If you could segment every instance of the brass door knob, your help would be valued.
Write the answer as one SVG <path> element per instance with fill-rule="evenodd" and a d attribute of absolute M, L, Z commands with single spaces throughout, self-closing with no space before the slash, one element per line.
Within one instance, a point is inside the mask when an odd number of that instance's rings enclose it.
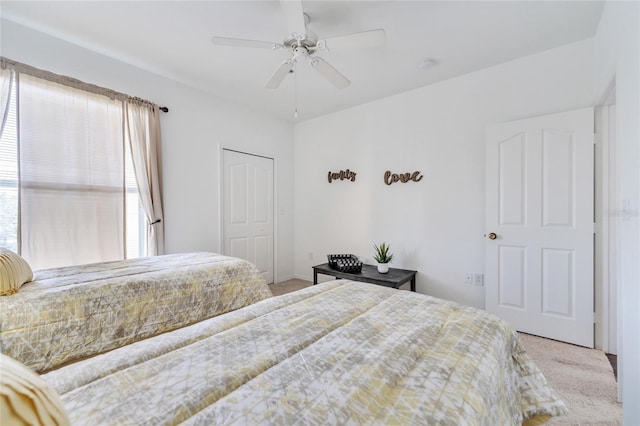
<path fill-rule="evenodd" d="M 498 237 L 497 236 L 495 233 L 489 233 L 488 236 L 489 239 L 494 240 Z"/>

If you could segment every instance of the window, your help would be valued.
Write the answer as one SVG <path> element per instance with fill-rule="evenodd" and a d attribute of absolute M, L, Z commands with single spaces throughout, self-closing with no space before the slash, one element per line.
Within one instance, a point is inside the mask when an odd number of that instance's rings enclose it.
<path fill-rule="evenodd" d="M 15 92 L 15 84 L 13 84 L 10 94 L 10 100 L 6 122 L 0 138 L 0 247 L 5 247 L 15 252 L 18 252 L 18 241 L 17 237 L 18 225 L 18 176 L 17 153 L 17 134 Z"/>
<path fill-rule="evenodd" d="M 120 101 L 21 73 L 18 90 L 14 75 L 7 116 L 0 140 L 0 246 L 22 252 L 35 269 L 142 256 L 146 255 L 146 227 L 134 171 L 134 167 L 129 145 L 124 138 L 123 105 Z"/>

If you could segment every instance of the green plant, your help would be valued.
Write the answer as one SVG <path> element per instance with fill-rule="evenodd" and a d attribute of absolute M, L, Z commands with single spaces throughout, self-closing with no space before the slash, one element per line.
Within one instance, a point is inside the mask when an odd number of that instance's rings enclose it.
<path fill-rule="evenodd" d="M 393 258 L 393 254 L 389 253 L 390 246 L 383 242 L 380 246 L 374 245 L 375 255 L 374 253 L 374 258 L 377 262 L 382 264 L 391 262 Z"/>

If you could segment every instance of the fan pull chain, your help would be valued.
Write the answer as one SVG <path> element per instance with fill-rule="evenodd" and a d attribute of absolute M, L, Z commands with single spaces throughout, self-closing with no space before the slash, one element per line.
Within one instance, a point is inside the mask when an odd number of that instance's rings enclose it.
<path fill-rule="evenodd" d="M 294 119 L 298 119 L 298 92 L 297 71 L 297 60 L 294 64 Z"/>

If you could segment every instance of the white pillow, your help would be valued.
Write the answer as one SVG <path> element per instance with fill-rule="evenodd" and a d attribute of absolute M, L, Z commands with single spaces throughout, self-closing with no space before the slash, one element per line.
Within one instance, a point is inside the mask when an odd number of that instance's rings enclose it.
<path fill-rule="evenodd" d="M 10 250 L 5 248 L 0 248 L 0 296 L 15 294 L 21 286 L 25 283 L 33 280 L 33 273 L 31 268 L 24 258 Z"/>
<path fill-rule="evenodd" d="M 70 422 L 59 395 L 37 374 L 16 360 L 0 353 L 0 425 L 20 425 L 69 426 Z"/>

